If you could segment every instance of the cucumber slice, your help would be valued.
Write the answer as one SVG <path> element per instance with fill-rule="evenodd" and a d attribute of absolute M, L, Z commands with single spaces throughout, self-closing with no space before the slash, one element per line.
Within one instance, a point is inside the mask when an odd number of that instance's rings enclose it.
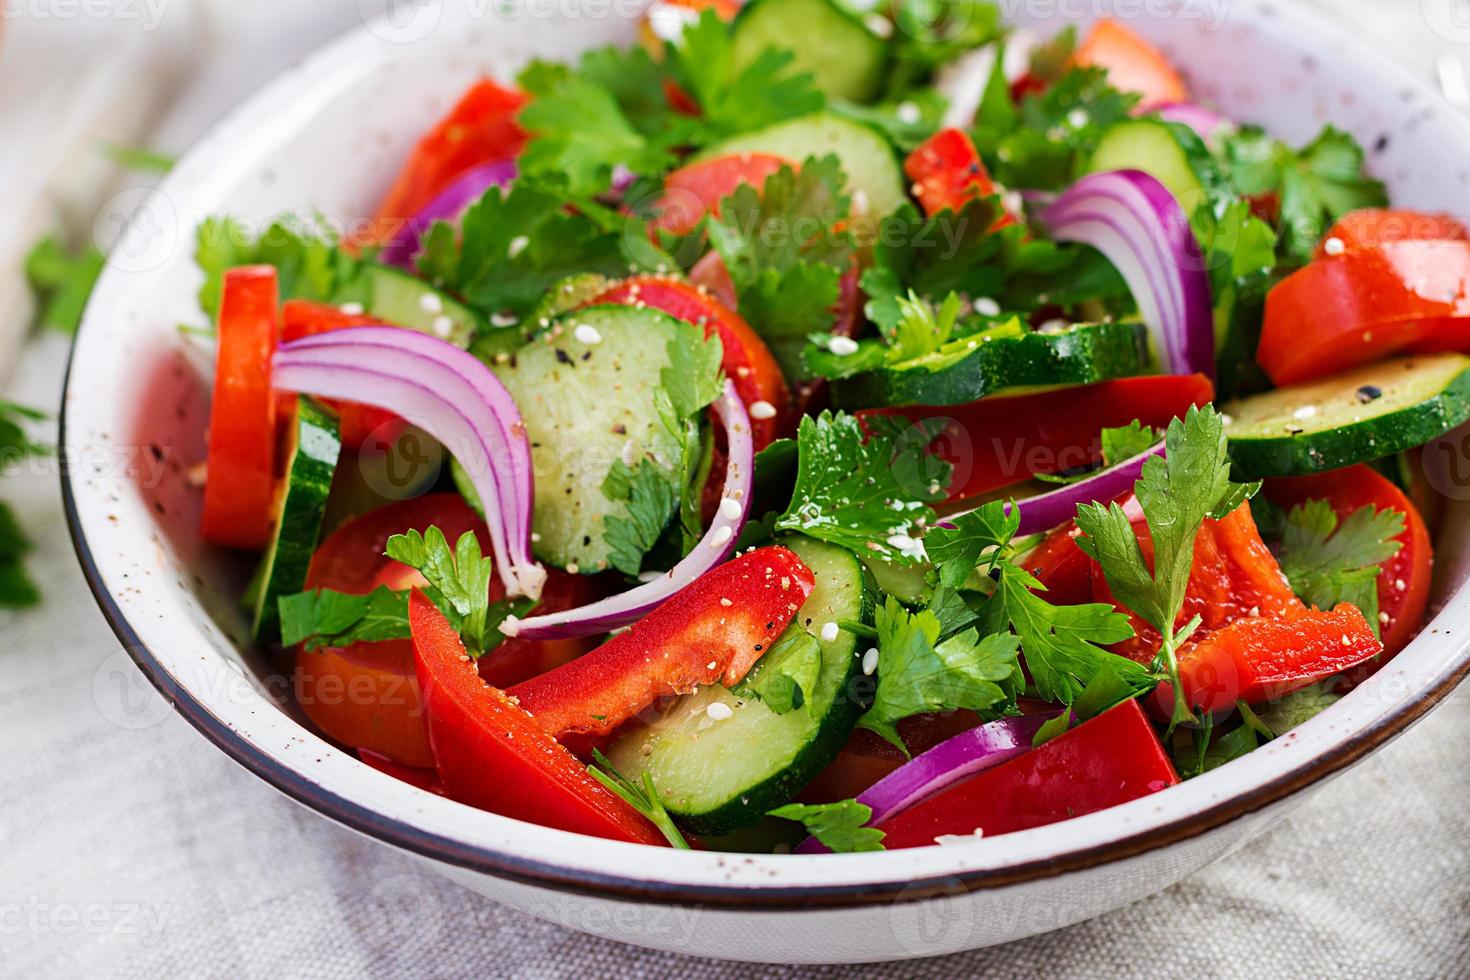
<path fill-rule="evenodd" d="M 666 348 L 678 332 L 698 329 L 656 310 L 609 305 L 585 308 L 556 318 L 544 335 L 493 367 L 521 410 L 531 443 L 534 477 L 534 554 L 552 565 L 589 574 L 606 569 L 609 551 L 604 539 L 604 520 L 610 516 L 627 516 L 627 502 L 610 500 L 601 488 L 615 460 L 631 464 L 650 456 L 668 468 L 677 465 L 680 445 L 662 424 L 655 400 L 662 371 L 670 364 Z"/>
<path fill-rule="evenodd" d="M 1243 479 L 1313 473 L 1377 459 L 1424 444 L 1470 419 L 1470 356 L 1447 353 L 1399 358 L 1369 365 L 1335 376 L 1260 394 L 1225 405 L 1222 411 L 1230 418 L 1226 431 L 1236 477 Z"/>
<path fill-rule="evenodd" d="M 1127 321 L 1076 325 L 1059 332 L 1035 332 L 980 341 L 970 337 L 953 341 L 932 354 L 896 366 L 833 383 L 833 401 L 838 407 L 849 408 L 902 405 L 963 405 L 1013 388 L 1086 384 L 1144 373 L 1148 361 L 1146 329 L 1140 324 Z"/>
<path fill-rule="evenodd" d="M 407 272 L 392 267 L 374 264 L 365 266 L 360 280 L 363 287 L 364 305 L 370 315 L 389 323 L 427 333 L 449 341 L 465 349 L 477 333 L 486 327 L 479 314 L 452 297 Z"/>
<path fill-rule="evenodd" d="M 511 354 L 549 327 L 553 318 L 577 308 L 604 292 L 611 286 L 612 281 L 598 273 L 589 272 L 569 276 L 553 285 L 523 319 L 508 326 L 485 329 L 476 334 L 468 349 L 486 363 Z"/>
<path fill-rule="evenodd" d="M 789 51 L 794 57 L 783 74 L 810 73 L 817 88 L 830 98 L 865 103 L 876 97 L 885 79 L 887 45 L 850 12 L 827 0 L 756 0 L 743 8 L 732 26 L 733 57 L 737 70 L 745 69 L 768 48 Z"/>
<path fill-rule="evenodd" d="M 255 643 L 266 644 L 279 638 L 278 598 L 301 591 L 305 586 L 309 565 L 317 544 L 328 497 L 341 448 L 337 420 L 309 398 L 297 398 L 295 413 L 285 429 L 287 434 L 285 483 L 279 495 L 275 535 L 257 572 L 258 585 L 251 632 Z"/>
<path fill-rule="evenodd" d="M 703 151 L 694 158 L 695 162 L 722 156 L 746 153 L 767 153 L 799 162 L 814 156 L 836 155 L 848 179 L 848 188 L 855 196 L 860 190 L 869 217 L 882 218 L 893 212 L 907 200 L 906 183 L 892 144 L 874 128 L 849 119 L 823 112 L 780 123 L 766 129 L 737 136 Z M 861 211 L 860 201 L 854 201 L 854 211 Z"/>
<path fill-rule="evenodd" d="M 1175 124 L 1146 118 L 1130 120 L 1115 124 L 1104 133 L 1082 172 L 1087 173 L 1129 169 L 1143 171 L 1158 179 L 1175 197 L 1188 215 L 1193 215 L 1196 208 L 1207 201 L 1206 186 L 1217 180 L 1217 169 L 1203 141 L 1191 129 Z"/>
<path fill-rule="evenodd" d="M 820 642 L 823 663 L 816 688 L 802 707 L 778 715 L 757 699 L 741 697 L 716 684 L 681 698 L 665 716 L 653 724 L 622 734 L 606 752 L 619 770 L 637 783 L 644 771 L 650 772 L 667 808 L 685 828 L 699 834 L 722 834 L 758 823 L 767 811 L 788 801 L 836 757 L 862 710 L 854 693 L 860 687 L 862 653 L 868 645 L 842 630 L 832 642 Z M 874 600 L 858 558 L 846 549 L 802 537 L 789 537 L 778 542 L 794 551 L 814 574 L 816 585 L 790 629 L 805 629 L 816 637 L 826 623 L 844 620 L 870 621 Z M 708 708 L 718 702 L 730 707 L 732 716 L 719 721 L 709 718 Z"/>

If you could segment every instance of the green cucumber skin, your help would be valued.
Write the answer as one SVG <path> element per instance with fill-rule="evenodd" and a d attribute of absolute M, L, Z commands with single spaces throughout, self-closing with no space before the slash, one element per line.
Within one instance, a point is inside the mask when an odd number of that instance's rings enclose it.
<path fill-rule="evenodd" d="M 531 444 L 534 480 L 533 551 L 538 558 L 561 569 L 573 566 L 588 575 L 606 569 L 609 551 L 604 537 L 606 517 L 627 515 L 627 503 L 610 501 L 601 488 L 616 459 L 640 460 L 650 453 L 660 460 L 677 459 L 678 443 L 662 428 L 654 398 L 662 370 L 668 366 L 667 347 L 678 331 L 699 329 L 656 310 L 617 305 L 602 305 L 579 309 L 555 319 L 544 335 L 490 365 L 522 410 Z M 597 330 L 601 340 L 590 345 L 577 340 L 576 326 L 585 324 Z"/>
<path fill-rule="evenodd" d="M 1031 333 L 1021 337 L 996 339 L 979 345 L 960 361 L 933 372 L 921 366 L 884 370 L 832 383 L 835 406 L 848 409 L 910 405 L 939 406 L 962 405 L 1018 387 L 1088 384 L 1145 373 L 1148 362 L 1147 333 L 1140 323 L 1104 323 L 1083 325 L 1058 334 Z"/>
<path fill-rule="evenodd" d="M 765 129 L 739 135 L 704 150 L 692 157 L 690 163 L 744 153 L 767 153 L 800 163 L 810 157 L 836 155 L 848 180 L 848 192 L 862 191 L 866 199 L 868 217 L 884 218 L 908 201 L 908 187 L 897 152 L 885 136 L 871 126 L 827 112 L 819 112 L 776 124 Z"/>
<path fill-rule="evenodd" d="M 1330 429 L 1276 437 L 1231 435 L 1227 427 L 1229 450 L 1234 476 L 1241 480 L 1304 475 L 1377 460 L 1424 444 L 1470 420 L 1470 369 L 1465 370 L 1429 398 L 1387 415 L 1371 416 Z M 1222 410 L 1228 415 L 1242 403 L 1230 403 Z"/>
<path fill-rule="evenodd" d="M 305 586 L 311 559 L 315 551 L 341 447 L 337 420 L 307 397 L 299 397 L 295 421 L 296 431 L 296 450 L 289 465 L 275 538 L 262 560 L 263 578 L 253 617 L 252 635 L 257 645 L 279 640 L 280 631 L 278 601 L 280 597 L 301 591 Z"/>
<path fill-rule="evenodd" d="M 846 648 L 835 652 L 846 659 L 846 667 L 831 686 L 824 684 L 818 691 L 829 698 L 819 720 L 808 730 L 803 744 L 783 767 L 751 785 L 732 788 L 721 803 L 697 809 L 665 793 L 663 803 L 682 827 L 698 835 L 722 835 L 760 823 L 769 810 L 788 802 L 836 758 L 866 707 L 864 685 L 872 680 L 862 675 L 861 652 L 868 644 L 843 632 L 836 642 Z M 855 555 L 834 546 L 799 537 L 779 540 L 809 563 L 824 553 L 851 563 L 852 586 L 859 590 L 856 607 L 859 621 L 871 624 L 877 595 L 871 577 Z M 609 748 L 608 755 L 623 773 L 637 781 L 646 765 L 638 747 L 645 742 L 646 732 L 635 730 Z M 824 651 L 823 677 L 826 681 L 829 669 L 842 667 Z M 807 629 L 816 634 L 823 624 L 814 621 Z M 809 711 L 817 703 L 815 699 L 799 711 Z M 658 749 L 648 758 L 657 759 Z"/>
<path fill-rule="evenodd" d="M 439 337 L 466 349 L 475 336 L 488 328 L 482 317 L 465 305 L 407 272 L 386 266 L 372 265 L 364 271 L 369 287 L 367 292 L 370 298 L 366 305 L 369 314 L 386 322 Z M 436 296 L 438 302 L 436 310 L 424 310 L 420 299 L 426 295 Z M 445 317 L 449 328 L 447 334 L 436 328 L 436 322 Z"/>
<path fill-rule="evenodd" d="M 831 98 L 863 103 L 873 100 L 884 83 L 888 44 L 876 36 L 854 15 L 828 0 L 756 0 L 742 8 L 731 27 L 736 69 L 747 67 L 766 47 L 786 48 L 794 56 L 785 73 L 810 72 L 818 89 Z"/>

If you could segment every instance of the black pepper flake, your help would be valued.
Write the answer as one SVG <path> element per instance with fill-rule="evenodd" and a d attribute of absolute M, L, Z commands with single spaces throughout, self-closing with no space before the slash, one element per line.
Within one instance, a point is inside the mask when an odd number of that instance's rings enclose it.
<path fill-rule="evenodd" d="M 558 362 L 565 365 L 574 366 L 574 362 L 565 350 L 556 347 L 555 352 L 555 356 Z"/>
<path fill-rule="evenodd" d="M 763 644 L 758 643 L 754 645 L 754 650 L 757 652 L 761 652 L 764 648 Z"/>
<path fill-rule="evenodd" d="M 620 435 L 626 435 L 627 431 L 626 425 L 621 423 L 613 424 L 612 433 Z"/>
<path fill-rule="evenodd" d="M 1001 570 L 997 567 L 992 567 L 988 573 L 990 578 L 995 582 L 999 582 L 1001 578 Z"/>
<path fill-rule="evenodd" d="M 1364 385 L 1357 389 L 1356 396 L 1359 403 L 1364 404 L 1370 403 L 1382 397 L 1383 392 L 1379 387 L 1372 385 Z"/>

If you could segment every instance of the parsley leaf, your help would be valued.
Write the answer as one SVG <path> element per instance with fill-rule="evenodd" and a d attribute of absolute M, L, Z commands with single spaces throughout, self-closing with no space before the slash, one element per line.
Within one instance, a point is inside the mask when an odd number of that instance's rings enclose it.
<path fill-rule="evenodd" d="M 891 49 L 890 88 L 902 90 L 927 81 L 936 69 L 966 53 L 993 41 L 1000 33 L 1000 7 L 989 0 L 910 0 L 892 7 L 895 31 Z"/>
<path fill-rule="evenodd" d="M 278 599 L 283 646 L 303 644 L 308 651 L 324 647 L 343 647 L 356 643 L 409 638 L 408 593 L 380 586 L 369 594 L 350 594 L 323 589 L 282 596 Z"/>
<path fill-rule="evenodd" d="M 36 605 L 40 600 L 40 591 L 24 566 L 24 558 L 33 548 L 32 542 L 9 505 L 0 501 L 0 608 L 11 609 L 22 609 Z"/>
<path fill-rule="evenodd" d="M 1157 684 L 1153 676 L 1133 670 L 1130 665 L 1134 662 L 1115 656 L 1098 663 L 1091 677 L 1071 703 L 1069 709 L 1044 723 L 1035 735 L 1034 744 L 1039 745 L 1065 732 L 1072 726 L 1098 716 L 1128 700 L 1152 689 Z"/>
<path fill-rule="evenodd" d="M 707 224 L 711 244 L 723 259 L 739 298 L 740 313 L 765 337 L 798 338 L 831 328 L 831 309 L 838 299 L 840 278 L 848 266 L 854 243 L 850 235 L 836 226 L 848 217 L 850 200 L 844 189 L 846 179 L 835 155 L 808 159 L 797 172 L 785 166 L 767 178 L 761 192 L 745 183 L 720 203 L 719 215 Z"/>
<path fill-rule="evenodd" d="M 1157 431 L 1135 419 L 1126 426 L 1106 428 L 1102 429 L 1100 437 L 1101 451 L 1101 469 L 1105 469 L 1145 452 L 1159 441 L 1160 435 Z M 1069 485 L 1089 478 L 1095 471 L 1090 469 L 1079 473 L 1049 474 L 1041 473 L 1033 474 L 1033 478 L 1050 483 Z"/>
<path fill-rule="evenodd" d="M 927 452 L 943 421 L 930 420 L 910 425 L 904 420 L 875 416 L 866 420 L 872 434 L 865 438 L 863 424 L 849 414 L 824 412 L 820 417 L 803 417 L 798 434 L 798 473 L 790 503 L 775 523 L 778 530 L 794 531 L 898 564 L 910 564 L 922 557 L 923 547 L 917 540 L 919 529 L 935 520 L 928 503 L 942 498 L 950 476 L 950 466 Z"/>
<path fill-rule="evenodd" d="M 1328 501 L 1311 499 L 1293 508 L 1286 516 L 1278 559 L 1294 593 L 1306 604 L 1329 610 L 1343 601 L 1358 606 L 1377 634 L 1379 628 L 1377 581 L 1383 564 L 1403 547 L 1398 539 L 1405 527 L 1403 514 L 1396 510 L 1378 510 L 1371 505 L 1357 509 L 1341 522 Z"/>
<path fill-rule="evenodd" d="M 604 518 L 604 536 L 609 546 L 609 563 L 627 576 L 636 576 L 641 570 L 644 556 L 657 544 L 679 507 L 680 495 L 671 474 L 649 459 L 642 459 L 631 469 L 623 460 L 616 460 L 604 481 L 601 491 L 611 500 L 627 502 L 627 517 L 611 515 Z"/>
<path fill-rule="evenodd" d="M 991 564 L 1003 557 L 1003 551 L 1017 534 L 1020 523 L 1020 511 L 1018 507 L 1007 508 L 1003 501 L 993 501 L 965 514 L 949 519 L 952 528 L 934 527 L 924 537 L 925 548 L 943 586 L 958 588 L 968 579 L 987 551 L 991 552 Z"/>
<path fill-rule="evenodd" d="M 897 722 L 914 715 L 960 708 L 970 709 L 990 720 L 1008 712 L 1025 682 L 1017 658 L 1019 639 L 1010 633 L 994 633 L 983 638 L 972 628 L 941 642 L 941 621 L 932 611 L 910 612 L 890 596 L 875 615 L 879 652 L 878 682 L 873 705 L 858 723 L 908 752 L 896 728 Z"/>
<path fill-rule="evenodd" d="M 453 550 L 438 526 L 430 526 L 424 533 L 414 530 L 388 538 L 386 550 L 387 556 L 419 570 L 450 607 L 461 617 L 460 630 L 471 656 L 478 656 L 499 642 L 498 626 L 517 604 L 505 603 L 503 611 L 497 611 L 498 620 L 492 619 L 489 593 L 492 571 L 492 558 L 482 556 L 476 535 L 471 531 L 462 535 Z"/>
<path fill-rule="evenodd" d="M 768 811 L 768 815 L 802 823 L 808 833 L 834 853 L 853 853 L 885 850 L 882 841 L 885 835 L 881 830 L 866 826 L 872 818 L 871 807 L 853 800 L 836 802 L 820 804 L 805 804 L 793 803 Z"/>
<path fill-rule="evenodd" d="M 195 259 L 206 278 L 199 294 L 199 303 L 212 320 L 217 317 L 222 277 L 226 270 L 242 265 L 265 264 L 277 268 L 281 300 L 296 298 L 323 302 L 348 300 L 347 292 L 360 272 L 362 261 L 341 250 L 337 236 L 325 222 L 286 214 L 255 235 L 246 221 L 228 216 L 209 217 L 201 223 L 197 233 Z"/>
<path fill-rule="evenodd" d="M 659 257 L 643 242 L 635 243 L 619 229 L 605 227 L 587 215 L 567 211 L 565 190 L 544 182 L 518 181 L 508 190 L 493 187 L 464 213 L 459 234 L 449 222 L 435 221 L 427 234 L 418 267 L 431 280 L 461 295 L 466 301 L 483 310 L 522 316 L 529 311 L 553 285 L 577 273 L 598 273 L 610 276 L 626 276 L 631 265 L 648 268 Z"/>
<path fill-rule="evenodd" d="M 1364 173 L 1364 150 L 1350 134 L 1329 125 L 1309 144 L 1298 151 L 1273 138 L 1259 127 L 1244 126 L 1226 140 L 1224 147 L 1226 172 L 1238 195 L 1252 197 L 1274 194 L 1279 198 L 1282 259 L 1288 265 L 1302 265 L 1310 260 L 1315 246 L 1330 224 L 1349 211 L 1388 204 L 1385 186 Z"/>
<path fill-rule="evenodd" d="M 784 714 L 802 707 L 816 687 L 822 666 L 822 652 L 818 640 L 799 625 L 792 625 L 759 661 L 740 687 L 741 692 L 758 698 L 776 714 Z"/>
<path fill-rule="evenodd" d="M 594 764 L 588 766 L 588 773 L 645 817 L 662 833 L 670 845 L 678 849 L 690 849 L 688 842 L 677 828 L 662 801 L 653 782 L 651 772 L 644 770 L 640 786 L 624 777 L 599 749 L 593 749 Z"/>
<path fill-rule="evenodd" d="M 1302 724 L 1339 700 L 1341 696 L 1332 690 L 1333 681 L 1320 682 L 1297 690 L 1260 707 L 1258 712 L 1261 723 L 1279 736 Z"/>
<path fill-rule="evenodd" d="M 55 237 L 48 236 L 36 243 L 26 257 L 24 271 L 29 286 L 40 302 L 38 321 L 43 327 L 73 334 L 78 327 L 89 296 L 105 264 L 105 256 L 91 245 L 75 255 L 70 254 Z"/>
<path fill-rule="evenodd" d="M 666 63 L 671 78 L 699 105 L 704 129 L 700 142 L 706 143 L 821 110 L 826 103 L 811 74 L 788 71 L 794 57 L 790 52 L 767 47 L 746 64 L 737 66 L 731 27 L 714 9 L 706 8 L 695 22 L 686 26 L 679 39 L 666 49 Z"/>
<path fill-rule="evenodd" d="M 124 169 L 139 173 L 168 174 L 177 163 L 177 156 L 143 148 L 110 143 L 104 143 L 101 148 L 102 155 Z"/>
<path fill-rule="evenodd" d="M 1223 517 L 1244 502 L 1259 486 L 1232 483 L 1221 416 L 1212 408 L 1191 408 L 1185 418 L 1171 421 L 1165 437 L 1167 457 L 1150 457 L 1134 490 L 1151 532 L 1154 554 L 1151 571 L 1128 518 L 1118 503 L 1079 505 L 1076 521 L 1083 534 L 1076 543 L 1099 563 L 1116 599 L 1158 629 L 1164 639 L 1158 656 L 1174 683 L 1176 697 L 1175 722 L 1193 718 L 1177 680 L 1176 646 L 1196 627 L 1194 622 L 1176 630 L 1192 568 L 1195 538 L 1206 517 Z"/>

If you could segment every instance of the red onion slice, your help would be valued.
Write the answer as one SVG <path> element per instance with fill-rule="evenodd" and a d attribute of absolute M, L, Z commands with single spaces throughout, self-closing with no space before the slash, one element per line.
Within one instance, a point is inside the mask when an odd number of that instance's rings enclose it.
<path fill-rule="evenodd" d="M 1187 215 L 1172 194 L 1157 179 L 1141 171 L 1125 170 L 1091 174 L 1077 181 L 1042 212 L 1042 219 L 1055 239 L 1092 245 L 1113 263 L 1128 284 L 1151 336 L 1151 343 L 1165 373 L 1202 373 L 1214 378 L 1214 335 L 1210 279 Z"/>
<path fill-rule="evenodd" d="M 378 257 L 383 263 L 410 269 L 421 247 L 422 237 L 436 220 L 453 221 L 471 204 L 477 200 L 492 186 L 505 186 L 517 177 L 517 168 L 514 159 L 478 165 L 460 175 L 417 213 L 407 217 L 404 224 L 381 250 Z"/>
<path fill-rule="evenodd" d="M 1219 114 L 1198 104 L 1186 102 L 1177 102 L 1157 106 L 1153 110 L 1161 120 L 1186 125 L 1206 141 L 1221 127 L 1228 124 L 1227 120 Z"/>
<path fill-rule="evenodd" d="M 522 514 L 517 501 L 530 499 L 529 468 L 522 477 L 508 461 L 519 451 L 528 454 L 525 431 L 513 400 L 487 366 L 473 356 L 444 341 L 417 334 L 432 344 L 401 342 L 413 332 L 391 327 L 360 327 L 282 345 L 273 358 L 273 382 L 277 389 L 360 403 L 394 412 L 438 439 L 465 466 L 484 505 L 496 569 L 510 595 L 539 597 L 547 573 L 529 554 L 529 509 Z M 318 342 L 330 335 L 331 343 Z M 508 512 L 517 513 L 513 524 Z"/>
<path fill-rule="evenodd" d="M 877 826 L 911 806 L 961 780 L 1011 760 L 1030 750 L 1036 733 L 1045 722 L 1060 712 L 1052 712 L 1012 717 L 984 724 L 953 737 L 912 759 L 864 791 L 856 799 L 873 810 L 868 826 Z M 811 836 L 794 849 L 796 854 L 828 853 L 828 849 Z"/>
<path fill-rule="evenodd" d="M 728 558 L 750 514 L 754 453 L 748 414 L 733 385 L 727 379 L 723 394 L 712 407 L 727 432 L 728 452 L 725 481 L 715 518 L 694 550 L 669 571 L 654 580 L 612 597 L 572 610 L 521 619 L 508 619 L 500 628 L 507 636 L 535 640 L 571 638 L 601 633 L 630 624 Z"/>

